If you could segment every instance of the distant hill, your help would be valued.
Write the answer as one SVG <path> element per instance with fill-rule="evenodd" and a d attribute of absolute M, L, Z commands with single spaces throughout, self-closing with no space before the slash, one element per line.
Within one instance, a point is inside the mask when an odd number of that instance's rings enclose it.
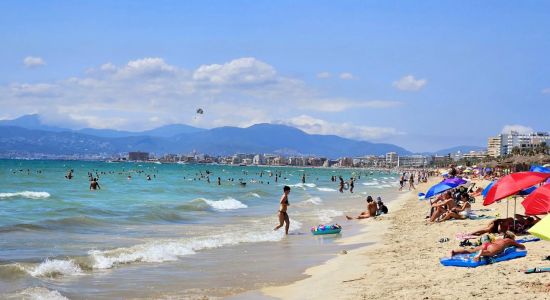
<path fill-rule="evenodd" d="M 464 145 L 462 146 L 458 146 L 440 150 L 433 152 L 433 154 L 441 155 L 445 155 L 451 153 L 451 154 L 456 153 L 459 151 L 462 153 L 467 153 L 471 151 L 477 151 L 486 150 L 486 147 L 478 146 L 468 146 Z"/>
<path fill-rule="evenodd" d="M 169 135 L 180 130 L 188 130 L 192 132 L 183 133 L 168 137 L 147 135 L 123 136 L 125 132 L 88 130 L 88 134 L 76 131 L 65 131 L 59 132 L 24 128 L 16 126 L 0 126 L 0 153 L 12 153 L 16 152 L 56 154 L 60 155 L 79 154 L 111 154 L 138 150 L 152 152 L 157 154 L 174 153 L 187 153 L 194 150 L 214 155 L 227 155 L 237 153 L 269 153 L 313 155 L 335 158 L 345 156 L 359 156 L 367 154 L 375 154 L 379 155 L 394 151 L 404 156 L 411 153 L 398 146 L 390 144 L 383 144 L 352 140 L 332 135 L 311 135 L 293 127 L 283 125 L 265 124 L 258 124 L 246 128 L 230 127 L 221 127 L 208 130 L 182 127 L 166 126 L 154 133 Z"/>
<path fill-rule="evenodd" d="M 70 131 L 70 129 L 62 128 L 43 124 L 38 114 L 32 114 L 30 115 L 25 115 L 15 119 L 11 120 L 0 120 L 0 126 L 15 126 L 28 129 L 32 129 L 50 131 L 57 132 L 66 131 Z"/>
<path fill-rule="evenodd" d="M 71 129 L 51 126 L 43 123 L 40 116 L 36 114 L 26 115 L 12 120 L 0 120 L 0 126 L 15 126 L 27 129 L 58 132 L 71 131 L 78 133 L 96 136 L 99 137 L 114 138 L 138 136 L 169 137 L 182 134 L 204 131 L 204 129 L 182 124 L 174 124 L 162 126 L 154 129 L 138 132 L 124 131 L 108 129 L 101 129 L 87 128 L 75 130 Z"/>

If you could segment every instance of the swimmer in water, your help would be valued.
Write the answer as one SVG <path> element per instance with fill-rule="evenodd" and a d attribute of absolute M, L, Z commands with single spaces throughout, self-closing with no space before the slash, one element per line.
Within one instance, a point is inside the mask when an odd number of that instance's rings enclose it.
<path fill-rule="evenodd" d="M 99 183 L 97 182 L 97 178 L 93 178 L 91 182 L 90 183 L 90 190 L 94 190 L 101 189 Z"/>

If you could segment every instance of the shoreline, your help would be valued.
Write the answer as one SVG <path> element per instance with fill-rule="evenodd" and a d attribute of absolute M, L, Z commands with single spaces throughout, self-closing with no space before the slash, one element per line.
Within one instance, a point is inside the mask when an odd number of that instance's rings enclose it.
<path fill-rule="evenodd" d="M 546 241 L 526 243 L 528 253 L 526 257 L 475 268 L 466 268 L 444 267 L 439 262 L 440 258 L 448 256 L 451 250 L 458 248 L 459 241 L 455 240 L 455 233 L 466 232 L 485 227 L 492 219 L 464 220 L 456 220 L 439 223 L 430 223 L 424 218 L 428 209 L 428 203 L 418 200 L 416 192 L 425 190 L 439 180 L 432 177 L 428 183 L 418 185 L 416 191 L 400 195 L 396 201 L 388 202 L 390 213 L 382 218 L 363 220 L 361 233 L 345 242 L 355 243 L 367 240 L 376 244 L 353 249 L 345 255 L 340 254 L 322 264 L 307 269 L 303 274 L 309 277 L 286 285 L 268 287 L 239 295 L 230 299 L 385 299 L 389 298 L 418 299 L 456 299 L 466 297 L 480 297 L 484 299 L 538 299 L 547 298 L 549 291 L 550 273 L 532 274 L 528 275 L 520 271 L 528 268 L 550 266 L 549 262 L 541 259 L 550 253 L 550 243 Z M 506 201 L 484 207 L 480 198 L 476 198 L 473 209 L 493 218 L 506 216 Z M 517 213 L 523 214 L 523 208 L 519 203 Z M 443 237 L 449 238 L 449 242 L 438 242 Z M 510 206 L 510 215 L 513 215 L 513 201 Z"/>
<path fill-rule="evenodd" d="M 349 245 L 354 250 L 347 250 L 347 254 L 340 253 L 336 256 L 318 265 L 307 268 L 302 274 L 308 277 L 285 285 L 269 286 L 258 290 L 254 290 L 231 296 L 225 299 L 339 299 L 354 298 L 357 291 L 343 290 L 341 285 L 365 279 L 364 271 L 368 266 L 369 260 L 365 260 L 365 252 L 382 246 L 384 237 L 392 224 L 391 213 L 399 211 L 409 198 L 415 195 L 415 190 L 400 193 L 396 191 L 397 199 L 385 202 L 389 210 L 389 214 L 370 219 L 352 220 L 346 222 L 355 222 L 354 226 L 358 226 L 357 233 L 351 236 L 342 239 L 338 243 L 344 246 Z"/>

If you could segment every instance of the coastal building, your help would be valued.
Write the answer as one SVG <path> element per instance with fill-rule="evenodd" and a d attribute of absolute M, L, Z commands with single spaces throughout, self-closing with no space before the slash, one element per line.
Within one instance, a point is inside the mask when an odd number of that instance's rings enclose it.
<path fill-rule="evenodd" d="M 435 155 L 431 157 L 431 162 L 435 167 L 439 167 L 439 168 L 443 167 L 447 167 L 452 163 L 452 159 L 450 154 L 443 156 L 439 155 Z"/>
<path fill-rule="evenodd" d="M 512 154 L 512 149 L 517 148 L 520 150 L 533 149 L 543 143 L 550 144 L 550 132 L 534 132 L 526 134 L 515 131 L 511 131 L 508 133 L 502 133 L 497 136 L 489 138 L 487 150 L 489 156 L 496 157 Z"/>
<path fill-rule="evenodd" d="M 465 159 L 472 160 L 479 160 L 483 159 L 487 157 L 488 153 L 487 151 L 471 151 L 467 153 L 465 153 L 461 156 Z"/>
<path fill-rule="evenodd" d="M 261 165 L 265 164 L 264 155 L 260 154 L 255 154 L 252 160 L 252 164 L 257 165 Z"/>
<path fill-rule="evenodd" d="M 149 153 L 147 152 L 141 152 L 137 151 L 139 152 L 129 152 L 128 155 L 128 160 L 133 161 L 145 161 L 149 160 Z"/>
<path fill-rule="evenodd" d="M 408 156 L 400 156 L 398 157 L 397 166 L 407 168 L 419 168 L 426 167 L 428 164 L 428 157 L 421 155 L 412 155 Z"/>
<path fill-rule="evenodd" d="M 492 157 L 497 157 L 501 156 L 501 137 L 499 136 L 495 136 L 497 137 L 489 137 L 488 140 L 487 154 Z"/>
<path fill-rule="evenodd" d="M 385 156 L 386 160 L 386 166 L 391 167 L 397 166 L 398 162 L 398 157 L 399 157 L 397 153 L 395 152 L 389 152 L 388 154 L 387 152 Z"/>

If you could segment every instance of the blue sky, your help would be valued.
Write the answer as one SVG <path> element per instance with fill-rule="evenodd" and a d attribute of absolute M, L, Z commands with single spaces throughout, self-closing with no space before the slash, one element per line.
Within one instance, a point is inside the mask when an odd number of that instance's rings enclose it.
<path fill-rule="evenodd" d="M 540 1 L 147 1 L 1 1 L 0 6 L 0 106 L 0 118 L 11 118 L 30 113 L 40 113 L 46 122 L 58 125 L 139 130 L 177 122 L 208 128 L 222 125 L 245 126 L 260 122 L 290 124 L 311 133 L 336 134 L 357 139 L 395 143 L 413 151 L 429 151 L 456 145 L 485 145 L 487 137 L 508 128 L 550 130 L 550 2 Z M 198 118 L 193 111 L 200 106 L 207 112 Z"/>

